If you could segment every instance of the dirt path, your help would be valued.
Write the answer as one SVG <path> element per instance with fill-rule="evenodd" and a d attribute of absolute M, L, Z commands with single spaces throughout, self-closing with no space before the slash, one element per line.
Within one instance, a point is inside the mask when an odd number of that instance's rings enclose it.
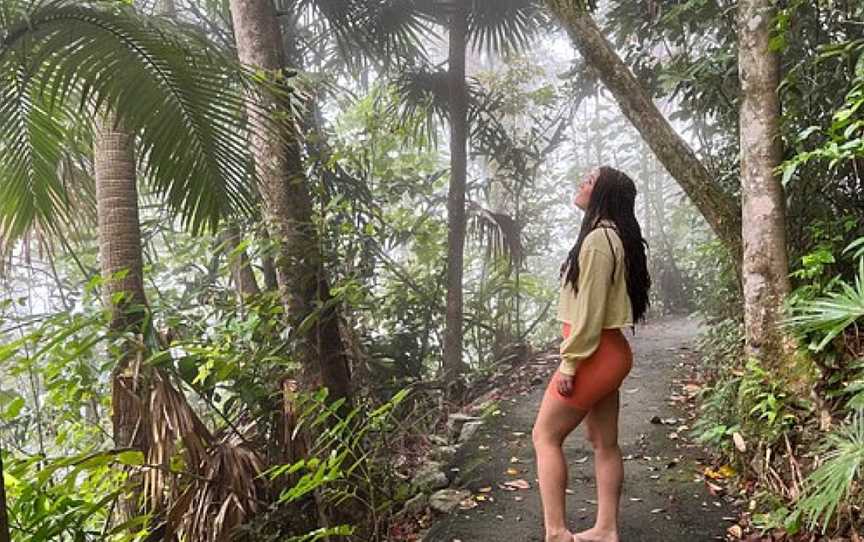
<path fill-rule="evenodd" d="M 734 513 L 727 502 L 710 494 L 702 478 L 701 449 L 686 441 L 687 414 L 669 396 L 683 394 L 679 380 L 685 376 L 682 359 L 693 356 L 692 346 L 699 329 L 694 319 L 674 319 L 639 327 L 636 338 L 626 331 L 634 352 L 634 368 L 622 387 L 622 408 L 620 441 L 625 459 L 625 483 L 622 501 L 621 538 L 623 542 L 659 542 L 724 540 L 726 530 Z M 519 542 L 542 541 L 542 514 L 536 479 L 535 459 L 530 434 L 547 377 L 555 369 L 555 359 L 547 359 L 541 370 L 542 384 L 537 377 L 524 395 L 500 401 L 501 415 L 491 416 L 481 429 L 458 453 L 455 487 L 468 489 L 487 498 L 471 509 L 459 509 L 435 523 L 424 537 L 424 542 Z M 564 443 L 570 474 L 567 508 L 570 528 L 577 531 L 591 526 L 596 510 L 592 452 L 579 427 Z M 531 488 L 505 491 L 501 484 L 520 479 L 529 482 Z M 650 423 L 655 415 L 669 424 Z"/>

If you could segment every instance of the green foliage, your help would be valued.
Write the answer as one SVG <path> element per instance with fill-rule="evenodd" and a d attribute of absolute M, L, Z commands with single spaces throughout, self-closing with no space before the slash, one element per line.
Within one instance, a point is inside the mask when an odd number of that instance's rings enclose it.
<path fill-rule="evenodd" d="M 811 529 L 821 525 L 823 534 L 828 530 L 832 520 L 838 513 L 854 514 L 853 509 L 864 504 L 864 494 L 861 489 L 864 478 L 864 410 L 859 409 L 852 414 L 849 421 L 828 433 L 819 447 L 821 463 L 805 480 L 803 494 L 796 505 L 795 512 L 801 515 Z"/>
<path fill-rule="evenodd" d="M 791 314 L 785 321 L 786 325 L 805 335 L 810 335 L 814 337 L 809 346 L 812 350 L 819 352 L 835 338 L 856 322 L 864 317 L 864 258 L 859 258 L 858 272 L 854 280 L 854 284 L 850 284 L 842 280 L 838 280 L 832 284 L 833 289 L 827 291 L 825 296 L 810 300 L 799 301 L 791 307 Z"/>
<path fill-rule="evenodd" d="M 372 529 L 364 535 L 379 537 L 393 508 L 405 498 L 399 490 L 400 482 L 388 462 L 394 451 L 391 447 L 401 439 L 406 429 L 401 423 L 402 411 L 411 390 L 405 387 L 379 406 L 363 405 L 344 412 L 343 401 L 328 402 L 326 390 L 298 394 L 295 398 L 299 413 L 294 435 L 304 431 L 314 435 L 307 457 L 290 464 L 273 466 L 263 475 L 278 484 L 281 479 L 291 480 L 291 484 L 279 493 L 278 502 L 289 503 L 308 497 L 316 491 L 329 505 L 360 510 L 365 520 L 361 529 Z M 266 534 L 278 526 L 271 523 L 282 521 L 278 515 L 266 514 L 241 530 L 246 534 L 256 534 L 255 540 L 270 540 Z M 332 534 L 344 535 L 357 534 L 357 525 L 341 525 Z M 288 540 L 316 540 L 325 532 L 320 530 Z"/>
<path fill-rule="evenodd" d="M 50 459 L 36 456 L 24 459 L 10 459 L 8 453 L 4 459 L 4 480 L 6 485 L 8 512 L 13 529 L 13 540 L 38 542 L 59 540 L 123 542 L 143 539 L 147 517 L 139 517 L 131 522 L 107 528 L 114 501 L 128 488 L 125 483 L 126 473 L 119 467 L 142 465 L 143 454 L 133 451 L 103 451 Z"/>
<path fill-rule="evenodd" d="M 60 1 L 46 2 L 4 0 L 0 5 L 0 111 L 0 224 L 5 238 L 17 238 L 33 223 L 48 229 L 71 224 L 74 214 L 65 183 L 71 181 L 57 176 L 70 149 L 72 132 L 88 138 L 94 120 L 108 109 L 117 113 L 124 127 L 136 135 L 141 169 L 157 194 L 195 231 L 215 224 L 219 218 L 237 210 L 251 208 L 250 173 L 244 115 L 244 90 L 252 89 L 241 69 L 223 52 L 209 44 L 203 35 L 160 19 L 142 17 L 133 8 L 120 3 Z"/>
<path fill-rule="evenodd" d="M 796 411 L 805 402 L 800 398 L 790 395 L 786 383 L 776 378 L 762 367 L 757 360 L 751 359 L 747 363 L 738 388 L 737 407 L 742 420 L 742 431 L 745 436 L 754 436 L 755 440 L 767 446 L 771 446 L 794 427 L 799 420 Z"/>

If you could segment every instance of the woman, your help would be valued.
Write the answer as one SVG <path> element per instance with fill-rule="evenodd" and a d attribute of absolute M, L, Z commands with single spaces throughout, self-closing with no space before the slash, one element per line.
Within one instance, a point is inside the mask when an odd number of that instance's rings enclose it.
<path fill-rule="evenodd" d="M 619 387 L 632 367 L 632 353 L 622 329 L 644 319 L 650 285 L 646 262 L 645 242 L 634 214 L 636 187 L 630 177 L 615 169 L 603 166 L 589 173 L 581 183 L 573 203 L 585 212 L 578 238 L 563 265 L 558 317 L 563 323 L 564 339 L 560 346 L 561 363 L 549 382 L 536 419 L 533 433 L 547 542 L 618 542 L 618 511 L 623 475 L 623 464 L 618 441 Z M 565 490 L 567 482 L 567 469 L 562 449 L 563 441 L 585 418 L 587 438 L 594 448 L 598 509 L 595 524 L 592 528 L 574 535 L 567 528 L 565 520 Z"/>

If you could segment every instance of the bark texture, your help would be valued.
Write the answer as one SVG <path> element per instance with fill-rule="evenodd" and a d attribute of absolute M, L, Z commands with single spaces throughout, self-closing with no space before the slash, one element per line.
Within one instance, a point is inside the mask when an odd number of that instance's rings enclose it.
<path fill-rule="evenodd" d="M 295 330 L 320 305 L 328 308 L 321 310 L 315 324 L 305 333 L 298 337 L 298 357 L 305 370 L 304 385 L 322 384 L 328 388 L 333 398 L 350 397 L 350 374 L 339 331 L 337 313 L 330 300 L 329 284 L 324 272 L 317 235 L 312 220 L 312 200 L 304 173 L 299 137 L 293 123 L 285 123 L 282 133 L 278 133 L 264 111 L 285 110 L 280 103 L 268 102 L 250 108 L 248 113 L 252 131 L 251 146 L 259 179 L 268 231 L 278 246 L 274 263 L 279 293 L 287 312 L 289 322 Z M 231 0 L 230 5 L 239 60 L 279 79 L 285 67 L 282 33 L 271 0 Z"/>
<path fill-rule="evenodd" d="M 133 135 L 123 130 L 114 116 L 109 114 L 102 118 L 94 143 L 94 167 L 96 191 L 100 266 L 103 280 L 103 301 L 111 313 L 110 328 L 115 332 L 131 331 L 134 337 L 140 337 L 147 307 L 143 284 L 143 267 Z M 149 395 L 148 372 L 142 363 L 144 357 L 143 340 L 130 339 L 124 343 L 120 358 L 112 373 L 112 420 L 114 441 L 117 447 L 129 447 L 147 453 L 149 440 L 147 432 L 150 426 L 148 413 Z M 121 517 L 128 519 L 140 513 L 137 494 L 132 494 L 120 502 Z"/>
<path fill-rule="evenodd" d="M 467 19 L 467 2 L 455 2 L 450 20 L 448 73 L 450 138 L 450 179 L 447 208 L 448 212 L 448 246 L 446 314 L 443 355 L 444 380 L 456 385 L 465 369 L 462 356 L 463 342 L 463 262 L 466 227 L 465 208 L 465 197 L 467 170 L 467 97 L 465 75 L 465 64 L 468 26 Z"/>
<path fill-rule="evenodd" d="M 778 88 L 780 80 L 778 55 L 770 49 L 770 31 L 774 13 L 771 0 L 742 0 L 738 5 L 739 66 L 742 94 L 740 110 L 740 136 L 743 214 L 742 219 L 743 258 L 742 279 L 744 294 L 745 333 L 747 354 L 758 359 L 767 365 L 777 367 L 783 357 L 783 339 L 777 324 L 781 315 L 782 303 L 789 290 L 785 221 L 785 199 L 783 187 L 775 171 L 782 158 L 782 146 L 779 129 L 780 115 Z"/>
<path fill-rule="evenodd" d="M 631 71 L 608 42 L 587 11 L 576 2 L 569 0 L 546 0 L 547 4 L 560 20 L 578 50 L 613 95 L 625 115 L 635 127 L 669 173 L 679 184 L 738 263 L 741 259 L 740 208 L 736 201 L 717 186 L 711 173 L 706 169 L 686 142 L 678 135 L 653 102 L 650 96 L 641 86 Z"/>

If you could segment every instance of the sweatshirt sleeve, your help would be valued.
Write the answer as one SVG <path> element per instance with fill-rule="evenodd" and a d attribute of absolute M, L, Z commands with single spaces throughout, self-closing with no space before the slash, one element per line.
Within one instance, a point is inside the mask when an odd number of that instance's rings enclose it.
<path fill-rule="evenodd" d="M 608 291 L 611 285 L 612 257 L 604 251 L 592 246 L 583 246 L 579 259 L 579 279 L 575 302 L 570 305 L 568 313 L 563 316 L 571 323 L 570 335 L 560 344 L 561 363 L 558 371 L 570 375 L 575 374 L 579 361 L 590 356 L 598 348 L 605 315 L 605 308 Z"/>

